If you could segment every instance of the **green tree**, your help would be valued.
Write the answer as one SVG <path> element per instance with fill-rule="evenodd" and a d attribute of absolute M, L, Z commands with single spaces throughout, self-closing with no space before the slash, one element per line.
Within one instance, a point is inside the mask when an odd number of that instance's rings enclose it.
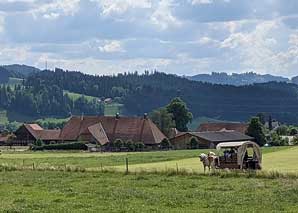
<path fill-rule="evenodd" d="M 123 146 L 124 143 L 123 142 L 121 139 L 116 139 L 113 144 L 114 144 L 114 146 L 119 152 Z"/>
<path fill-rule="evenodd" d="M 266 121 L 266 117 L 264 113 L 259 113 L 255 116 L 257 116 L 262 124 L 265 125 Z"/>
<path fill-rule="evenodd" d="M 282 125 L 280 126 L 276 129 L 276 133 L 279 135 L 288 135 L 289 134 L 288 129 L 288 127 L 286 125 Z"/>
<path fill-rule="evenodd" d="M 194 137 L 192 137 L 189 142 L 189 148 L 192 149 L 198 149 L 199 148 L 199 144 L 198 140 Z"/>
<path fill-rule="evenodd" d="M 182 132 L 188 131 L 187 124 L 192 121 L 193 116 L 191 112 L 189 110 L 185 102 L 181 101 L 183 100 L 177 97 L 172 100 L 169 105 L 166 106 L 167 111 L 173 115 L 173 119 L 175 122 L 177 130 L 181 131 Z"/>
<path fill-rule="evenodd" d="M 295 128 L 291 128 L 290 133 L 291 136 L 294 136 L 298 134 L 298 130 Z"/>
<path fill-rule="evenodd" d="M 169 135 L 171 128 L 175 128 L 175 123 L 173 119 L 173 115 L 172 114 L 168 112 L 166 108 L 161 108 L 159 109 L 154 111 L 149 115 L 151 120 L 155 123 L 160 130 L 168 137 L 169 137 Z"/>
<path fill-rule="evenodd" d="M 164 138 L 160 144 L 161 149 L 170 149 L 171 148 L 171 144 L 169 140 L 170 139 Z"/>
<path fill-rule="evenodd" d="M 249 123 L 249 125 L 247 131 L 247 135 L 254 137 L 255 140 L 258 145 L 262 146 L 266 143 L 266 139 L 264 131 L 264 128 L 258 117 L 252 117 Z"/>

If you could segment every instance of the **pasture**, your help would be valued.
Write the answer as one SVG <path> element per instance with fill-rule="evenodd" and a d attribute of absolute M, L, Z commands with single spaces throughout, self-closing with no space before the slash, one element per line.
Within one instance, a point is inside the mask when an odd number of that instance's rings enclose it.
<path fill-rule="evenodd" d="M 253 212 L 285 211 L 294 213 L 298 207 L 298 179 L 293 176 L 286 176 L 282 178 L 267 176 L 207 175 L 201 174 L 202 166 L 197 157 L 200 152 L 206 152 L 210 150 L 188 150 L 138 153 L 97 153 L 75 152 L 35 152 L 19 150 L 13 151 L 4 147 L 0 156 L 0 212 L 111 212 L 171 212 L 243 212 L 249 210 Z M 267 172 L 273 171 L 298 173 L 298 147 L 272 147 L 263 149 L 263 169 Z M 125 158 L 129 158 L 129 174 L 125 176 Z M 83 168 L 79 170 L 71 170 L 66 168 L 71 166 Z M 177 165 L 180 171 L 191 171 L 178 173 L 168 171 L 176 171 Z M 34 162 L 35 168 L 31 167 Z"/>

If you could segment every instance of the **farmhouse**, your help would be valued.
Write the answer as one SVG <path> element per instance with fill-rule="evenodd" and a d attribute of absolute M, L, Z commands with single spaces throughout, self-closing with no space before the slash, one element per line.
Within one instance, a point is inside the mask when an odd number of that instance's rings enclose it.
<path fill-rule="evenodd" d="M 246 133 L 248 126 L 248 124 L 242 123 L 232 122 L 228 122 L 230 123 L 203 123 L 197 128 L 197 132 L 205 132 L 214 131 L 231 130 L 236 131 L 244 134 Z"/>
<path fill-rule="evenodd" d="M 208 131 L 210 132 L 186 132 L 180 133 L 176 136 L 175 137 L 170 139 L 171 144 L 174 149 L 185 149 L 189 148 L 191 139 L 194 138 L 197 140 L 198 144 L 198 148 L 204 149 L 211 148 L 215 148 L 218 143 L 225 142 L 233 142 L 246 141 L 253 140 L 253 138 L 251 137 L 236 131 L 212 131 L 214 132 Z"/>
<path fill-rule="evenodd" d="M 40 139 L 41 140 L 46 144 L 59 141 L 60 132 L 62 131 L 58 130 L 46 130 L 41 127 L 37 124 L 24 124 L 15 132 L 16 138 L 14 141 L 15 146 L 16 145 L 29 145 Z"/>
<path fill-rule="evenodd" d="M 148 147 L 155 147 L 159 145 L 163 139 L 167 138 L 150 119 L 145 116 L 140 118 L 136 117 L 122 117 L 117 115 L 115 116 L 73 116 L 66 124 L 62 130 L 60 136 L 60 140 L 64 142 L 81 141 L 83 142 L 97 144 L 101 146 L 105 146 L 117 139 L 121 139 L 123 141 L 142 142 Z"/>

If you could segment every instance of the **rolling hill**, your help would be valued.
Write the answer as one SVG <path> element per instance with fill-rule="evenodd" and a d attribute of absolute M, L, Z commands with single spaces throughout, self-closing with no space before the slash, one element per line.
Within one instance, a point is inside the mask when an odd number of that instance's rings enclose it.
<path fill-rule="evenodd" d="M 210 83 L 214 84 L 231 85 L 239 86 L 242 85 L 248 85 L 257 83 L 276 82 L 290 82 L 290 79 L 279 76 L 275 76 L 267 74 L 263 75 L 251 72 L 247 73 L 243 73 L 239 74 L 235 73 L 230 74 L 230 75 L 226 73 L 218 73 L 214 72 L 210 74 L 200 74 L 192 76 L 186 77 L 191 80 Z"/>

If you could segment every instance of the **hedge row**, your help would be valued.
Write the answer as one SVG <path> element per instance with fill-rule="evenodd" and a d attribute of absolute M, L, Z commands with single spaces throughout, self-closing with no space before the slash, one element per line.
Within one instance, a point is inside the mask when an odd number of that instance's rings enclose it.
<path fill-rule="evenodd" d="M 72 143 L 67 143 L 57 144 L 53 144 L 38 146 L 33 146 L 31 149 L 35 151 L 48 150 L 87 150 L 87 146 L 84 143 L 80 142 L 74 142 Z"/>

